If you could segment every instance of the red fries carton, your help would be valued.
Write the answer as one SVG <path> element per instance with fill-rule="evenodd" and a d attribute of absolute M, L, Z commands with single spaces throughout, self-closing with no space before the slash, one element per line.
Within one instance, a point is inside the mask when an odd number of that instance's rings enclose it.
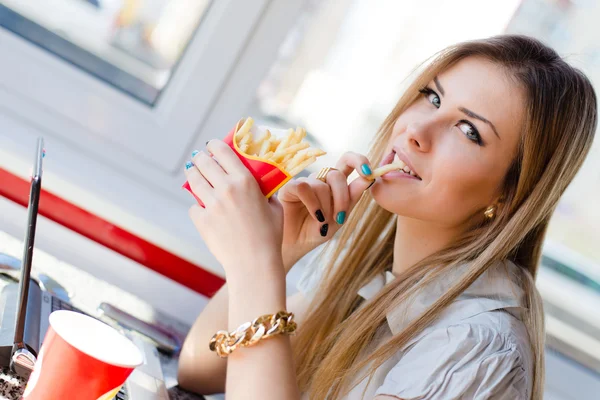
<path fill-rule="evenodd" d="M 245 143 L 238 143 L 239 138 L 235 138 L 241 129 L 248 129 L 244 124 L 248 122 L 252 124 L 252 119 L 241 119 L 225 138 L 224 142 L 230 146 L 241 161 L 252 174 L 258 183 L 263 193 L 267 199 L 272 195 L 302 169 L 311 163 L 319 156 L 326 153 L 317 149 L 310 149 L 307 142 L 300 143 L 306 134 L 300 127 L 295 133 L 292 129 L 287 131 L 288 134 L 276 139 L 270 132 L 283 131 L 279 129 L 269 129 L 252 125 L 249 129 L 250 141 Z M 261 156 L 259 148 L 263 143 L 262 149 L 268 148 L 269 143 L 265 143 L 265 137 L 279 143 L 276 151 L 271 151 Z M 187 180 L 182 187 L 189 191 L 196 199 L 200 205 L 204 207 L 203 202 L 192 191 Z M 298 160 L 303 159 L 297 166 L 293 163 L 295 155 Z M 260 137 L 259 141 L 253 144 L 251 137 Z M 293 164 L 296 168 L 288 170 L 283 167 Z M 260 153 L 253 156 L 252 152 Z M 298 154 L 302 151 L 307 154 Z M 274 159 L 279 160 L 279 162 L 272 161 Z M 240 147 L 248 149 L 244 151 Z"/>

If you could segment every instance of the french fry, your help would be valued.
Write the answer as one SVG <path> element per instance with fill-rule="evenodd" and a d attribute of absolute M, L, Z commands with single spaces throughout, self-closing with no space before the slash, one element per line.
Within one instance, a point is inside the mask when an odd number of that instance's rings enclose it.
<path fill-rule="evenodd" d="M 326 154 L 326 152 L 320 149 L 311 149 L 307 154 L 318 157 Z"/>
<path fill-rule="evenodd" d="M 311 155 L 308 154 L 308 151 L 300 151 L 293 156 L 291 160 L 289 160 L 286 166 L 286 170 L 291 170 L 305 159 L 310 157 Z"/>
<path fill-rule="evenodd" d="M 405 167 L 405 163 L 401 162 L 397 162 L 380 167 L 373 170 L 371 176 L 369 177 L 373 180 L 391 171 L 403 169 Z"/>
<path fill-rule="evenodd" d="M 285 170 L 286 168 L 287 170 L 286 166 L 289 160 L 291 160 L 293 158 L 293 154 L 288 154 L 282 159 L 281 163 Z"/>
<path fill-rule="evenodd" d="M 285 155 L 290 154 L 294 154 L 301 150 L 305 149 L 309 147 L 309 144 L 306 142 L 302 143 L 300 143 L 293 145 L 287 147 L 282 150 L 278 151 L 274 154 L 274 157 L 279 157 L 283 158 Z"/>
<path fill-rule="evenodd" d="M 306 138 L 306 132 L 304 128 L 298 127 L 296 131 L 296 135 L 298 136 L 300 142 Z"/>
<path fill-rule="evenodd" d="M 249 133 L 254 121 L 251 117 L 247 117 L 244 122 L 235 135 L 235 138 L 239 138 L 243 137 L 246 133 Z"/>
<path fill-rule="evenodd" d="M 275 152 L 280 143 L 281 143 L 282 139 L 276 138 L 271 138 L 270 142 L 271 144 L 269 151 Z"/>
<path fill-rule="evenodd" d="M 271 139 L 271 132 L 267 129 L 264 134 L 255 145 L 255 155 L 261 156 L 265 153 L 270 145 L 269 142 L 270 137 Z"/>
<path fill-rule="evenodd" d="M 290 136 L 289 145 L 293 145 L 301 143 L 302 139 L 303 139 L 300 133 L 300 129 L 302 129 L 298 127 L 295 131 L 291 129 L 289 134 Z"/>
<path fill-rule="evenodd" d="M 269 139 L 266 139 L 262 144 L 258 153 L 259 158 L 260 157 L 263 157 L 266 153 L 270 151 L 269 148 L 270 150 L 271 143 Z"/>
<path fill-rule="evenodd" d="M 290 140 L 290 135 L 288 135 L 281 140 L 277 147 L 275 151 L 278 152 L 284 149 L 288 144 Z"/>
<path fill-rule="evenodd" d="M 312 156 L 293 168 L 292 170 L 288 171 L 288 172 L 291 176 L 295 176 L 303 170 L 309 165 L 316 161 L 316 157 Z"/>
<path fill-rule="evenodd" d="M 270 131 L 266 130 L 264 134 L 260 136 L 260 138 L 250 144 L 248 151 L 249 151 L 251 155 L 258 156 L 262 147 L 263 143 L 270 138 Z"/>
<path fill-rule="evenodd" d="M 323 150 L 310 147 L 310 145 L 305 139 L 307 134 L 303 128 L 299 127 L 295 129 L 288 129 L 285 135 L 279 138 L 272 135 L 268 129 L 254 141 L 251 129 L 254 122 L 251 118 L 247 118 L 235 134 L 234 137 L 240 151 L 245 154 L 258 157 L 264 160 L 275 164 L 284 171 L 293 176 L 300 172 L 316 160 L 316 158 L 325 154 Z"/>
<path fill-rule="evenodd" d="M 240 138 L 238 145 L 241 146 L 247 145 L 249 146 L 252 141 L 252 133 L 248 132 L 243 136 Z"/>

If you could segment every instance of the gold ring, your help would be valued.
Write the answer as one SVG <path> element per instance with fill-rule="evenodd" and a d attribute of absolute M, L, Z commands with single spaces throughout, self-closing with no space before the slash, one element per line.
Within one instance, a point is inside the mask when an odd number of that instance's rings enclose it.
<path fill-rule="evenodd" d="M 317 175 L 316 178 L 317 179 L 325 183 L 326 183 L 326 175 L 332 170 L 336 170 L 335 168 L 329 167 L 325 167 L 321 169 Z"/>

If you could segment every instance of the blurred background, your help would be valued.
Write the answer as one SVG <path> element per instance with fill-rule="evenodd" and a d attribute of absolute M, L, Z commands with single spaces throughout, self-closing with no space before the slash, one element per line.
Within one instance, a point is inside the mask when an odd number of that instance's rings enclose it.
<path fill-rule="evenodd" d="M 176 256 L 180 263 L 191 263 L 219 278 L 225 276 L 195 232 L 186 215 L 192 199 L 179 188 L 184 181 L 182 167 L 193 149 L 203 147 L 207 139 L 224 136 L 240 117 L 251 116 L 261 124 L 278 127 L 305 126 L 310 141 L 329 152 L 305 173 L 333 164 L 344 151 L 366 152 L 372 137 L 397 100 L 418 64 L 449 44 L 504 33 L 520 33 L 533 36 L 556 49 L 569 63 L 583 70 L 598 88 L 600 84 L 600 2 L 592 0 L 368 0 L 0 0 L 0 165 L 0 193 L 15 195 L 9 177 L 27 178 L 36 136 L 45 136 L 47 152 L 44 187 L 63 200 Z M 600 399 L 600 178 L 600 145 L 597 139 L 584 167 L 565 194 L 553 218 L 547 240 L 538 286 L 545 300 L 548 334 L 547 399 Z M 41 220 L 39 246 L 52 255 L 136 295 L 159 310 L 191 323 L 211 293 L 189 283 L 177 272 L 178 262 L 159 270 L 127 255 L 139 250 L 134 243 L 126 251 L 99 245 L 97 238 L 85 238 L 52 218 Z M 24 229 L 24 210 L 0 196 L 0 231 L 20 238 Z M 298 266 L 288 277 L 291 292 L 302 267 Z"/>

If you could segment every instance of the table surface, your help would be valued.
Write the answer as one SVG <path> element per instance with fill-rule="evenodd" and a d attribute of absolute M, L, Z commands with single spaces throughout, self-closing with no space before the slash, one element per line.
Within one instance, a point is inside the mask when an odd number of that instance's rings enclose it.
<path fill-rule="evenodd" d="M 0 368 L 0 399 L 5 400 L 19 400 L 24 390 L 26 383 L 24 380 L 18 377 L 7 368 Z M 202 396 L 190 393 L 176 386 L 175 386 L 168 389 L 170 400 L 209 400 Z"/>
<path fill-rule="evenodd" d="M 184 323 L 155 309 L 140 299 L 122 290 L 116 286 L 101 280 L 36 248 L 31 276 L 35 279 L 42 273 L 50 276 L 71 293 L 71 302 L 74 306 L 91 315 L 98 316 L 97 307 L 103 302 L 118 305 L 119 308 L 136 317 L 164 328 L 183 340 L 190 327 Z M 166 384 L 171 399 L 184 400 L 198 400 L 204 397 L 186 392 L 177 387 L 176 379 L 178 362 L 177 358 L 160 354 L 161 363 Z M 26 383 L 4 367 L 0 372 L 0 400 L 15 400 L 19 399 Z M 0 252 L 20 259 L 22 256 L 23 242 L 5 233 L 0 230 Z M 207 396 L 208 400 L 222 397 Z"/>

